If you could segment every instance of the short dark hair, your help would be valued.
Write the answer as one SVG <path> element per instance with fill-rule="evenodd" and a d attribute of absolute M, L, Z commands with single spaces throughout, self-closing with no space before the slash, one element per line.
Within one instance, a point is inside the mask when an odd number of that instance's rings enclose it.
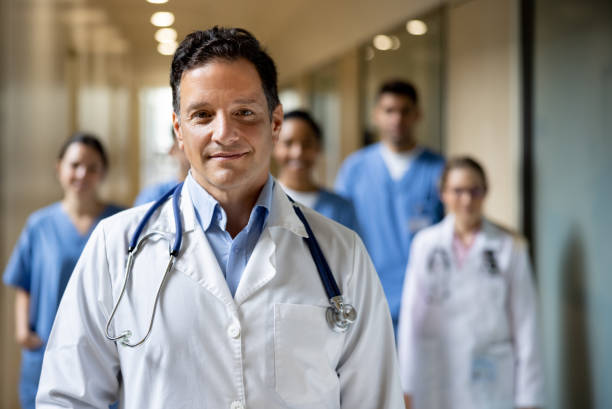
<path fill-rule="evenodd" d="M 284 120 L 294 119 L 298 119 L 302 120 L 308 124 L 311 128 L 315 135 L 318 141 L 321 142 L 322 140 L 322 133 L 320 127 L 314 119 L 309 112 L 302 110 L 294 110 L 284 114 Z"/>
<path fill-rule="evenodd" d="M 176 50 L 171 65 L 170 84 L 172 91 L 174 112 L 178 115 L 180 110 L 180 96 L 179 89 L 182 76 L 185 71 L 204 65 L 212 60 L 219 59 L 234 61 L 241 58 L 246 59 L 254 65 L 259 75 L 270 113 L 280 104 L 277 86 L 277 71 L 273 60 L 261 46 L 257 39 L 249 31 L 239 28 L 226 28 L 216 26 L 210 29 L 195 31 L 185 37 Z"/>
<path fill-rule="evenodd" d="M 108 158 L 102 143 L 95 135 L 83 132 L 76 132 L 69 137 L 63 144 L 60 149 L 57 158 L 60 162 L 63 158 L 67 150 L 72 144 L 79 143 L 87 146 L 95 150 L 99 155 L 103 164 L 105 171 L 108 167 Z"/>
<path fill-rule="evenodd" d="M 459 156 L 450 159 L 447 161 L 443 170 L 440 180 L 440 191 L 444 191 L 446 184 L 446 180 L 450 172 L 455 169 L 469 169 L 477 173 L 480 177 L 483 183 L 483 188 L 488 192 L 488 183 L 485 171 L 478 161 L 468 156 Z"/>
<path fill-rule="evenodd" d="M 384 82 L 380 87 L 376 98 L 380 98 L 383 94 L 388 93 L 409 97 L 415 105 L 418 104 L 418 94 L 415 87 L 412 83 L 402 80 L 395 79 Z"/>

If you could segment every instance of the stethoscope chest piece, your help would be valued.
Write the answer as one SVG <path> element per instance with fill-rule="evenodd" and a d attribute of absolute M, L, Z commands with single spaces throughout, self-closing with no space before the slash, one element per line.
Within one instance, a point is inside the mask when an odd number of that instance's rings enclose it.
<path fill-rule="evenodd" d="M 331 298 L 331 306 L 326 309 L 326 319 L 329 326 L 334 332 L 343 333 L 349 329 L 351 324 L 355 322 L 357 317 L 357 313 L 354 307 L 349 304 L 344 304 L 341 296 Z"/>

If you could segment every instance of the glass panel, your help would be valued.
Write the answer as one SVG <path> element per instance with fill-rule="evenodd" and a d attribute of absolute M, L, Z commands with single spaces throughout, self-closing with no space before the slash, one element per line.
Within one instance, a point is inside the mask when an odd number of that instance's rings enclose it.
<path fill-rule="evenodd" d="M 612 268 L 612 217 L 610 211 L 612 200 L 612 159 L 612 3 L 608 0 L 536 0 L 535 5 L 534 81 L 534 192 L 536 269 L 540 283 L 549 393 L 548 408 L 612 408 L 612 350 L 612 321 L 609 316 L 612 309 Z"/>

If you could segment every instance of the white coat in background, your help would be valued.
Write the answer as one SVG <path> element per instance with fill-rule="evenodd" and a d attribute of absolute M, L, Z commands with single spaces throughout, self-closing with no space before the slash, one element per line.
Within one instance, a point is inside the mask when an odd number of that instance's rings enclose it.
<path fill-rule="evenodd" d="M 398 347 L 402 384 L 405 394 L 412 395 L 413 409 L 511 409 L 517 407 L 541 406 L 543 397 L 543 373 L 540 354 L 537 302 L 526 245 L 524 241 L 485 220 L 461 267 L 457 265 L 452 248 L 454 229 L 454 217 L 450 214 L 441 223 L 419 232 L 413 243 L 402 300 L 398 336 Z"/>
<path fill-rule="evenodd" d="M 184 229 L 181 252 L 161 294 L 150 337 L 137 348 L 124 347 L 106 339 L 104 333 L 106 322 L 121 290 L 128 242 L 148 207 L 134 208 L 101 222 L 86 247 L 63 297 L 46 352 L 37 400 L 37 408 L 105 408 L 118 397 L 121 408 L 137 409 L 346 408 L 396 409 L 403 406 L 390 314 L 379 280 L 361 241 L 355 233 L 308 209 L 303 208 L 345 298 L 358 312 L 358 319 L 346 333 L 336 333 L 329 328 L 325 318 L 328 299 L 304 238 L 308 235 L 282 190 L 277 186 L 267 224 L 249 260 L 233 299 L 210 245 L 197 222 L 187 189 L 183 189 L 180 205 Z M 168 260 L 169 241 L 150 240 L 136 256 L 130 284 L 110 328 L 111 335 L 127 329 L 132 331 L 131 343 L 139 340 L 146 332 L 155 295 Z M 152 231 L 162 232 L 173 242 L 175 229 L 171 199 L 152 218 L 140 237 Z"/>

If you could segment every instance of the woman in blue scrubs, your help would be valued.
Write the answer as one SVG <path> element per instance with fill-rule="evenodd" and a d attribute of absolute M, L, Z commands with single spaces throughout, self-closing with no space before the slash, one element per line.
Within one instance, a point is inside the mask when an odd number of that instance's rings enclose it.
<path fill-rule="evenodd" d="M 285 114 L 281 131 L 278 142 L 276 143 L 273 156 L 278 167 L 278 180 L 286 192 L 296 201 L 307 206 L 353 230 L 358 231 L 358 227 L 354 208 L 351 201 L 337 194 L 318 186 L 313 179 L 312 173 L 317 158 L 321 151 L 321 142 L 322 137 L 320 128 L 308 112 L 296 110 Z"/>
<path fill-rule="evenodd" d="M 35 400 L 45 347 L 61 297 L 82 250 L 93 229 L 100 220 L 121 210 L 118 206 L 102 202 L 98 196 L 97 189 L 107 170 L 107 157 L 100 141 L 93 136 L 79 133 L 71 137 L 60 149 L 57 164 L 57 176 L 64 193 L 62 200 L 41 209 L 30 215 L 20 236 L 4 273 L 4 283 L 16 289 L 15 313 L 16 323 L 16 339 L 22 348 L 21 374 L 19 388 L 20 401 L 23 409 L 35 409 Z"/>

